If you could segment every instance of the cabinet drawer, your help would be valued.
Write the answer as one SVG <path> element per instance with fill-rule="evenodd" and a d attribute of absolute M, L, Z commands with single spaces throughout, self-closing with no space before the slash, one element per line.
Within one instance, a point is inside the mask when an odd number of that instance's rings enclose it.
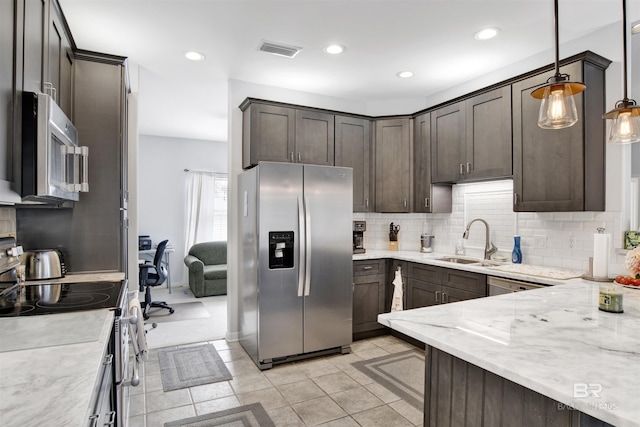
<path fill-rule="evenodd" d="M 381 259 L 376 260 L 370 260 L 354 261 L 353 264 L 353 276 L 355 276 L 385 274 L 385 260 Z"/>
<path fill-rule="evenodd" d="M 447 269 L 443 269 L 442 285 L 450 287 L 484 296 L 487 295 L 486 275 L 453 269 Z"/>
<path fill-rule="evenodd" d="M 441 268 L 436 266 L 416 263 L 410 263 L 409 268 L 408 277 L 420 280 L 434 283 L 439 284 L 442 282 L 442 273 Z"/>

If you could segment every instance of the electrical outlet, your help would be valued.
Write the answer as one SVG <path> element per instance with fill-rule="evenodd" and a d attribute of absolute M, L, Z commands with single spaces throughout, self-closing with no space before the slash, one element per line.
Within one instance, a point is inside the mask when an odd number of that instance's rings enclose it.
<path fill-rule="evenodd" d="M 574 236 L 570 236 L 568 241 L 568 245 L 570 249 L 573 249 L 575 246 L 575 238 Z"/>
<path fill-rule="evenodd" d="M 546 248 L 546 240 L 547 240 L 546 236 L 534 236 L 534 247 L 537 248 Z"/>

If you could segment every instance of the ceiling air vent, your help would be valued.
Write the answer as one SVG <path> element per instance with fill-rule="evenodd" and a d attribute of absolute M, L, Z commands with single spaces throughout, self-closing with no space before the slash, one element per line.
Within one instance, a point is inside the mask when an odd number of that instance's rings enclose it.
<path fill-rule="evenodd" d="M 285 57 L 290 58 L 294 58 L 302 49 L 301 47 L 291 46 L 266 41 L 262 41 L 261 45 L 259 46 L 259 50 L 276 55 Z"/>

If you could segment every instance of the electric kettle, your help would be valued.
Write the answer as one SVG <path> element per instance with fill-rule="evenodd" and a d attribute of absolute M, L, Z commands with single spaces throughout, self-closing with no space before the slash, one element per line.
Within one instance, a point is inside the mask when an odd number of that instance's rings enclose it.
<path fill-rule="evenodd" d="M 61 258 L 59 252 L 53 249 L 46 249 L 42 250 L 34 250 L 25 252 L 25 268 L 26 280 L 33 280 L 56 279 L 64 276 L 62 266 Z"/>

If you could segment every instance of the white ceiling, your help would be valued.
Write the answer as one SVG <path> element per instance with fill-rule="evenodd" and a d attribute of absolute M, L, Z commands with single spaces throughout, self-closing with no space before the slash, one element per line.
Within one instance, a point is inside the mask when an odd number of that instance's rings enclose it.
<path fill-rule="evenodd" d="M 403 99 L 422 99 L 480 76 L 549 50 L 549 63 L 553 62 L 553 0 L 286 0 L 59 0 L 78 48 L 129 57 L 133 89 L 139 92 L 139 132 L 143 134 L 222 141 L 227 140 L 227 80 L 232 79 L 366 102 Z M 560 42 L 565 43 L 621 21 L 621 0 L 561 0 L 559 7 Z M 294 60 L 275 56 L 256 50 L 262 40 L 303 47 Z M 503 31 L 491 41 L 476 41 L 473 36 L 479 28 L 497 26 Z M 346 45 L 346 52 L 338 56 L 325 55 L 322 48 L 331 43 Z M 192 63 L 182 56 L 187 50 L 198 50 L 206 55 L 206 61 Z M 626 0 L 631 20 L 640 18 L 640 0 Z M 409 79 L 399 79 L 394 75 L 401 70 L 412 70 L 416 75 Z"/>

